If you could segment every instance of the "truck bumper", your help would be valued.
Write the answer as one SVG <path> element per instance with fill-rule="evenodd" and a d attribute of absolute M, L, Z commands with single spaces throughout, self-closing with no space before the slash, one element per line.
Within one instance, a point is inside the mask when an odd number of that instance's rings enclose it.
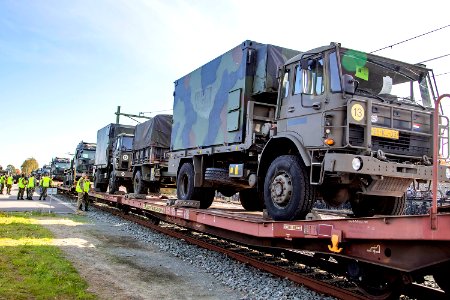
<path fill-rule="evenodd" d="M 323 163 L 324 163 L 323 168 L 325 172 L 338 172 L 371 175 L 375 175 L 389 177 L 411 179 L 432 180 L 432 166 L 416 165 L 391 162 L 381 161 L 374 157 L 347 154 L 331 153 L 327 153 L 325 156 Z M 448 167 L 440 165 L 438 173 L 438 180 L 441 182 L 450 182 L 450 180 L 446 176 L 446 170 Z M 361 166 L 359 170 L 356 170 L 351 166 L 354 159 L 360 160 Z"/>
<path fill-rule="evenodd" d="M 116 170 L 115 173 L 116 178 L 132 178 L 133 174 L 132 172 L 128 171 L 122 171 Z"/>

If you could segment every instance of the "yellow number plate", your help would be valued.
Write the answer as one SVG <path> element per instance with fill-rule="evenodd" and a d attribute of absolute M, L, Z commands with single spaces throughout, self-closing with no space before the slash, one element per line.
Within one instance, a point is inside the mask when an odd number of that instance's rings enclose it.
<path fill-rule="evenodd" d="M 382 128 L 372 127 L 371 131 L 371 135 L 374 136 L 386 138 L 395 139 L 399 139 L 399 131 L 390 129 Z"/>

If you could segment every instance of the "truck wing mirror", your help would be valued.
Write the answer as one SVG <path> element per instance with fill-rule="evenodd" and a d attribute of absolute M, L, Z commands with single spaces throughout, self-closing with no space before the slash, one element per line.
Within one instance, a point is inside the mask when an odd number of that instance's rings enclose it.
<path fill-rule="evenodd" d="M 354 79 L 352 75 L 347 74 L 343 74 L 342 79 L 342 83 L 343 91 L 346 93 L 350 94 L 354 94 L 356 89 L 358 85 L 358 82 Z"/>

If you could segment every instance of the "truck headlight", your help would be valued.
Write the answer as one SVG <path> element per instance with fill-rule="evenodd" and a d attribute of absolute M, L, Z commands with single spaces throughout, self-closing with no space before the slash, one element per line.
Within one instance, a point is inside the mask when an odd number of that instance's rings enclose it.
<path fill-rule="evenodd" d="M 355 171 L 357 171 L 361 170 L 362 166 L 363 166 L 363 162 L 361 158 L 359 157 L 355 157 L 352 161 L 352 166 Z"/>
<path fill-rule="evenodd" d="M 446 168 L 445 175 L 446 173 L 446 178 L 449 179 L 450 179 L 450 168 Z"/>

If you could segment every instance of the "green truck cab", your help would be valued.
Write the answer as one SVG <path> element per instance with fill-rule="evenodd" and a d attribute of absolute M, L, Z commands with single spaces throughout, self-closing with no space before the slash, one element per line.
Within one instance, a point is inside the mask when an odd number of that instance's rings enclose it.
<path fill-rule="evenodd" d="M 209 207 L 213 201 L 215 189 L 227 196 L 239 192 L 241 203 L 246 210 L 266 210 L 274 220 L 292 220 L 305 218 L 318 198 L 333 206 L 337 206 L 350 201 L 355 217 L 403 214 L 406 191 L 413 181 L 426 182 L 432 179 L 433 134 L 438 134 L 442 143 L 448 141 L 448 118 L 440 116 L 440 132 L 432 132 L 434 101 L 438 96 L 432 71 L 421 65 L 414 65 L 342 47 L 335 43 L 305 52 L 296 51 L 276 46 L 247 41 L 175 82 L 173 123 L 169 171 L 177 174 L 177 194 L 180 199 L 199 200 L 203 208 Z M 440 165 L 439 182 L 449 182 L 450 169 Z"/>

